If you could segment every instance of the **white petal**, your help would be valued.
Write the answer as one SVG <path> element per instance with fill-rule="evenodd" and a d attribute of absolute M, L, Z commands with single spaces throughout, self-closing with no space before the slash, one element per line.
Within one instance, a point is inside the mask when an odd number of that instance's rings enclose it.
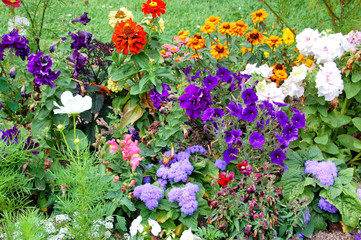
<path fill-rule="evenodd" d="M 155 220 L 149 219 L 148 218 L 148 222 L 151 227 L 152 227 L 151 232 L 154 236 L 158 236 L 158 235 L 161 231 L 161 227 Z"/>
<path fill-rule="evenodd" d="M 68 107 L 73 105 L 73 96 L 71 92 L 69 91 L 64 91 L 66 92 L 62 93 L 61 97 L 61 101 L 64 107 Z"/>

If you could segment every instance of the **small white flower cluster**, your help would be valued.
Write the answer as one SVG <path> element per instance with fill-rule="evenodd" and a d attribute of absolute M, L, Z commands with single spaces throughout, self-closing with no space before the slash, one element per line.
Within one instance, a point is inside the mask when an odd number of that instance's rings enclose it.
<path fill-rule="evenodd" d="M 130 227 L 129 232 L 130 230 L 130 235 L 131 237 L 136 236 L 138 232 L 141 234 L 146 234 L 148 233 L 143 233 L 144 231 L 144 226 L 140 223 L 142 222 L 142 218 L 143 217 L 139 216 L 135 219 L 134 219 Z M 151 228 L 151 232 L 153 236 L 158 236 L 158 234 L 162 231 L 160 225 L 155 220 L 149 219 L 148 220 L 148 224 Z M 127 239 L 130 239 L 129 235 Z"/>
<path fill-rule="evenodd" d="M 114 219 L 114 217 L 112 216 L 107 216 L 104 221 L 100 219 L 96 220 L 93 221 L 93 224 L 90 231 L 91 237 L 102 239 L 106 239 L 110 238 L 112 234 L 109 230 L 113 229 L 114 227 L 114 223 L 113 225 Z"/>
<path fill-rule="evenodd" d="M 71 222 L 71 218 L 68 215 L 64 214 L 59 214 L 52 218 L 45 220 L 41 221 L 41 225 L 45 227 L 45 231 L 49 234 L 48 239 L 51 240 L 74 239 L 66 226 L 66 225 Z"/>
<path fill-rule="evenodd" d="M 19 30 L 18 34 L 24 36 L 22 35 L 26 35 L 26 29 L 24 29 L 30 25 L 30 24 L 28 19 L 24 17 L 18 16 L 18 15 L 14 17 L 16 18 L 10 18 L 8 22 L 8 30 L 11 31 L 14 29 L 15 29 Z"/>

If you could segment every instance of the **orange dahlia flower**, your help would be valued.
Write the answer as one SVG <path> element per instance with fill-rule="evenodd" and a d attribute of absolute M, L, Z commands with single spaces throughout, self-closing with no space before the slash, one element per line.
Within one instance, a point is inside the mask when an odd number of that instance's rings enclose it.
<path fill-rule="evenodd" d="M 265 10 L 261 9 L 257 11 L 252 13 L 251 16 L 253 20 L 253 22 L 257 22 L 260 23 L 261 21 L 265 21 L 268 15 L 268 14 Z"/>
<path fill-rule="evenodd" d="M 203 37 L 198 33 L 197 32 L 194 36 L 194 37 L 189 38 L 188 41 L 187 46 L 190 48 L 196 49 L 200 49 L 205 47 L 205 38 Z"/>
<path fill-rule="evenodd" d="M 145 15 L 150 14 L 152 14 L 152 17 L 155 18 L 156 16 L 160 16 L 160 14 L 165 14 L 166 4 L 166 3 L 161 0 L 147 0 L 147 2 L 142 4 L 142 11 Z"/>
<path fill-rule="evenodd" d="M 220 33 L 222 33 L 222 35 L 227 34 L 232 35 L 236 35 L 234 31 L 233 30 L 235 26 L 235 24 L 233 23 L 225 22 L 223 23 L 219 26 L 218 31 Z"/>
<path fill-rule="evenodd" d="M 215 58 L 219 60 L 223 58 L 224 57 L 228 58 L 228 56 L 230 52 L 227 45 L 223 45 L 222 43 L 217 43 L 219 44 L 215 44 L 211 47 L 211 51 L 210 52 L 213 58 Z"/>
<path fill-rule="evenodd" d="M 250 42 L 253 45 L 261 44 L 265 38 L 265 36 L 263 36 L 260 32 L 255 29 L 245 35 L 245 37 L 249 43 Z"/>
<path fill-rule="evenodd" d="M 121 22 L 114 28 L 114 32 L 112 37 L 112 41 L 116 44 L 115 45 L 116 48 L 119 53 L 123 51 L 123 55 L 127 55 L 129 50 L 132 55 L 140 52 L 140 50 L 143 50 L 145 45 L 147 41 L 146 36 L 147 33 L 142 29 L 144 28 L 131 20 L 133 19 L 130 19 L 125 22 Z"/>
<path fill-rule="evenodd" d="M 248 29 L 248 24 L 245 24 L 242 20 L 238 20 L 235 24 L 233 30 L 236 34 L 236 35 L 243 36 L 244 34 Z"/>
<path fill-rule="evenodd" d="M 278 47 L 279 47 L 280 44 L 282 44 L 282 38 L 278 38 L 280 37 L 273 35 L 269 37 L 269 38 L 265 40 L 268 45 L 272 48 L 273 46 Z"/>

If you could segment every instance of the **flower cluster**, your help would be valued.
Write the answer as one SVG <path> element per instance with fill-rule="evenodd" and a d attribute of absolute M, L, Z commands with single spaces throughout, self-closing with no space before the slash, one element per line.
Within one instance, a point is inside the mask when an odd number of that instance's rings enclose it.
<path fill-rule="evenodd" d="M 180 207 L 181 207 L 181 212 L 187 215 L 191 215 L 196 211 L 198 207 L 198 203 L 196 197 L 196 193 L 200 191 L 198 185 L 191 183 L 187 183 L 184 188 L 172 188 L 168 193 L 168 197 L 170 202 L 178 201 L 176 202 L 178 202 Z"/>
<path fill-rule="evenodd" d="M 341 72 L 337 67 L 336 63 L 332 62 L 328 62 L 323 65 L 325 66 L 320 66 L 320 69 L 316 76 L 316 87 L 318 90 L 318 95 L 319 97 L 324 96 L 326 101 L 332 101 L 334 98 L 339 96 L 342 92 L 344 88 L 344 84 L 342 78 Z"/>
<path fill-rule="evenodd" d="M 313 160 L 308 160 L 307 162 L 306 160 L 304 172 L 308 174 L 312 174 L 314 178 L 320 181 L 320 183 L 326 186 L 331 186 L 334 184 L 334 180 L 338 175 L 338 173 L 336 165 L 331 161 L 326 161 L 320 162 Z"/>
<path fill-rule="evenodd" d="M 19 34 L 19 30 L 15 29 L 8 34 L 4 34 L 1 38 L 2 39 L 2 43 L 0 43 L 0 60 L 3 60 L 5 50 L 8 49 L 14 50 L 16 56 L 20 56 L 22 60 L 26 60 L 24 59 L 29 55 L 30 49 L 27 44 L 29 44 L 29 42 L 25 37 L 21 37 Z"/>
<path fill-rule="evenodd" d="M 82 49 L 83 48 L 87 48 L 89 45 L 92 39 L 92 34 L 88 32 L 84 31 L 78 31 L 78 33 L 68 33 L 71 34 L 71 38 L 73 41 L 71 44 L 71 49 L 78 50 Z"/>
<path fill-rule="evenodd" d="M 158 202 L 163 196 L 162 190 L 159 188 L 149 183 L 146 183 L 146 184 L 135 187 L 134 191 L 133 193 L 136 198 L 138 198 L 143 201 L 148 208 L 149 210 L 153 210 L 154 208 L 158 207 Z"/>
<path fill-rule="evenodd" d="M 330 213 L 334 213 L 338 212 L 338 209 L 332 204 L 328 202 L 326 198 L 321 197 L 319 201 L 318 205 L 320 208 L 321 209 L 325 211 Z"/>
<path fill-rule="evenodd" d="M 61 72 L 59 71 L 55 72 L 51 70 L 52 65 L 52 61 L 50 55 L 42 56 L 45 54 L 42 52 L 37 52 L 39 53 L 34 53 L 29 56 L 29 61 L 27 67 L 28 71 L 33 74 L 34 78 L 34 83 L 40 86 L 45 85 L 49 85 L 52 89 L 52 87 L 57 86 L 52 82 L 54 81 L 58 78 Z"/>
<path fill-rule="evenodd" d="M 19 143 L 18 142 L 18 136 L 20 133 L 20 132 L 15 125 L 12 129 L 8 129 L 5 131 L 4 131 L 0 129 L 0 139 L 5 142 L 6 142 L 8 146 L 10 143 L 15 144 Z"/>
<path fill-rule="evenodd" d="M 132 237 L 136 236 L 138 232 L 143 235 L 144 227 L 141 223 L 142 221 L 142 217 L 139 215 L 137 218 L 132 221 L 130 228 L 130 236 Z M 153 236 L 158 236 L 161 231 L 161 228 L 158 222 L 152 219 L 148 219 L 148 224 L 151 228 L 151 232 Z M 130 239 L 129 236 L 128 239 Z"/>

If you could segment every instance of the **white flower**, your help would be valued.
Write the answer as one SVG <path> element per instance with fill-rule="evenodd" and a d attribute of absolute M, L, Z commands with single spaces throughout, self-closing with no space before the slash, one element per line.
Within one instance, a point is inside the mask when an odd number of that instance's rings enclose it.
<path fill-rule="evenodd" d="M 161 232 L 161 228 L 157 221 L 150 219 L 148 219 L 148 224 L 152 227 L 151 232 L 154 236 L 159 236 L 157 235 Z"/>
<path fill-rule="evenodd" d="M 61 223 L 65 221 L 69 221 L 71 219 L 65 214 L 58 214 L 60 215 L 56 215 L 55 218 L 56 223 Z"/>
<path fill-rule="evenodd" d="M 66 228 L 60 228 L 59 233 L 62 234 L 66 234 L 68 231 L 68 229 Z"/>
<path fill-rule="evenodd" d="M 183 232 L 180 238 L 180 240 L 200 240 L 202 239 L 192 234 L 191 229 L 190 227 L 188 230 L 184 231 Z"/>
<path fill-rule="evenodd" d="M 245 70 L 240 73 L 243 74 L 251 75 L 257 71 L 257 63 L 253 64 L 247 64 Z"/>
<path fill-rule="evenodd" d="M 285 96 L 298 97 L 298 98 L 302 96 L 304 93 L 305 88 L 300 85 L 303 83 L 299 83 L 292 81 L 291 82 L 288 78 L 282 85 L 280 88 Z"/>
<path fill-rule="evenodd" d="M 109 216 L 105 218 L 105 221 L 110 222 L 114 222 L 114 217 L 113 216 Z"/>
<path fill-rule="evenodd" d="M 273 102 L 284 103 L 284 100 L 285 96 L 283 93 L 281 88 L 277 88 L 277 87 L 276 83 L 272 82 L 268 83 L 264 80 L 264 81 L 259 82 L 256 87 L 257 95 L 259 99 L 259 101 L 262 101 L 266 100 L 270 102 Z"/>
<path fill-rule="evenodd" d="M 320 38 L 319 40 L 315 42 L 312 49 L 314 54 L 317 61 L 317 63 L 324 63 L 333 61 L 337 58 L 341 58 L 345 50 L 341 47 L 341 43 L 339 38 L 334 35 L 333 37 L 329 37 L 325 36 Z"/>
<path fill-rule="evenodd" d="M 313 55 L 313 47 L 315 43 L 316 42 L 317 42 L 320 37 L 320 35 L 317 29 L 315 30 L 314 30 L 310 28 L 306 28 L 300 33 L 296 36 L 296 40 L 297 44 L 296 46 L 299 50 L 300 53 L 306 56 Z"/>
<path fill-rule="evenodd" d="M 264 64 L 260 66 L 256 69 L 256 73 L 260 75 L 264 78 L 266 79 L 271 77 L 273 74 L 273 68 L 270 67 L 266 64 Z"/>
<path fill-rule="evenodd" d="M 106 222 L 104 225 L 105 228 L 108 229 L 112 229 L 113 227 L 113 223 L 111 222 Z"/>
<path fill-rule="evenodd" d="M 70 91 L 65 91 L 61 96 L 61 101 L 64 106 L 59 106 L 54 100 L 53 104 L 60 109 L 54 109 L 54 114 L 64 114 L 75 115 L 75 116 L 81 113 L 90 109 L 92 105 L 92 101 L 91 97 L 87 96 L 83 97 L 77 94 L 74 98 Z"/>
<path fill-rule="evenodd" d="M 8 30 L 11 31 L 14 29 L 18 29 L 19 30 L 18 34 L 21 35 L 26 35 L 26 31 L 25 28 L 30 25 L 29 20 L 27 18 L 18 16 L 15 16 L 15 20 L 14 18 L 10 18 L 8 22 Z"/>
<path fill-rule="evenodd" d="M 293 67 L 291 72 L 286 82 L 290 80 L 294 82 L 300 83 L 301 82 L 306 78 L 308 70 L 310 70 L 306 65 L 302 64 L 303 65 Z"/>
<path fill-rule="evenodd" d="M 132 237 L 136 235 L 139 230 L 139 233 L 142 233 L 144 229 L 145 228 L 141 225 L 142 217 L 140 216 L 139 215 L 136 219 L 135 218 L 131 224 L 130 229 L 130 234 Z"/>
<path fill-rule="evenodd" d="M 112 235 L 110 231 L 106 231 L 104 234 L 105 237 L 108 238 L 112 236 L 110 235 Z"/>
<path fill-rule="evenodd" d="M 321 65 L 319 71 L 316 76 L 316 87 L 318 90 L 318 96 L 324 96 L 326 101 L 332 101 L 333 99 L 341 94 L 344 88 L 344 86 L 341 73 L 337 66 L 334 62 L 326 62 L 323 67 Z"/>

